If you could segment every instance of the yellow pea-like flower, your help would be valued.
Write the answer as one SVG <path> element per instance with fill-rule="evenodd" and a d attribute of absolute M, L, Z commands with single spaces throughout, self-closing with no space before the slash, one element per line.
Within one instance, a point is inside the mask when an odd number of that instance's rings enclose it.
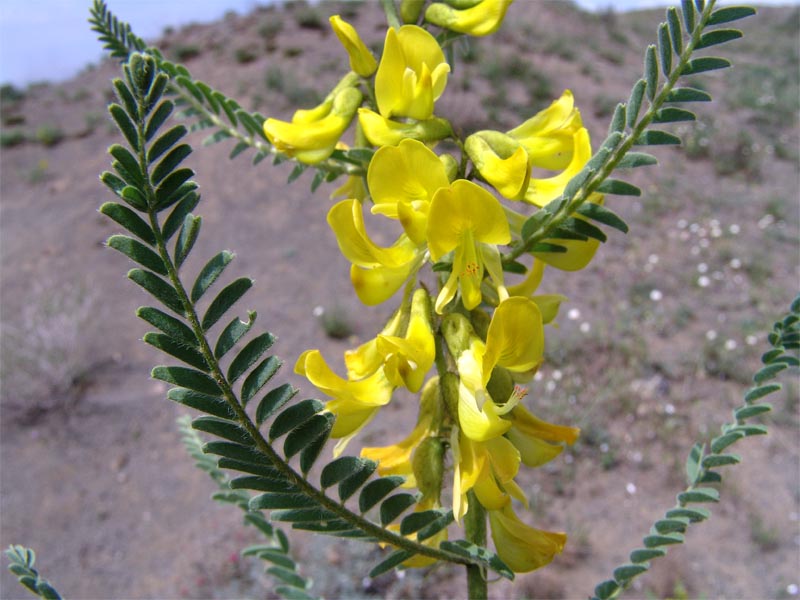
<path fill-rule="evenodd" d="M 432 366 L 435 358 L 435 344 L 430 317 L 430 299 L 425 289 L 418 289 L 413 294 L 408 326 L 404 336 L 382 334 L 377 337 L 377 351 L 384 359 L 384 372 L 394 386 L 404 386 L 415 394 L 421 387 L 425 376 Z"/>
<path fill-rule="evenodd" d="M 580 172 L 591 157 L 591 147 L 588 130 L 581 128 L 572 135 L 571 150 L 571 159 L 561 172 L 554 176 L 546 178 L 537 178 L 531 177 L 524 199 L 527 202 L 540 207 L 544 207 L 562 194 L 569 181 Z"/>
<path fill-rule="evenodd" d="M 559 99 L 555 100 L 548 108 L 538 113 L 517 127 L 507 132 L 509 136 L 519 141 L 528 154 L 531 164 L 535 167 L 556 171 L 566 168 L 572 159 L 574 134 L 583 127 L 580 113 L 574 105 L 574 98 L 571 90 L 566 90 Z"/>
<path fill-rule="evenodd" d="M 432 260 L 437 261 L 448 252 L 455 251 L 451 274 L 437 298 L 435 305 L 436 312 L 441 314 L 445 305 L 453 299 L 459 287 L 465 308 L 471 310 L 480 304 L 482 297 L 480 286 L 486 270 L 496 285 L 502 285 L 503 277 L 499 254 L 496 245 L 508 243 L 511 238 L 505 214 L 498 200 L 485 189 L 467 180 L 457 180 L 448 186 L 441 188 L 434 194 L 429 211 L 426 237 Z"/>
<path fill-rule="evenodd" d="M 349 57 L 351 69 L 363 77 L 369 77 L 377 70 L 377 62 L 372 54 L 363 42 L 353 26 L 346 22 L 338 15 L 333 15 L 329 20 L 333 30 L 347 52 Z"/>
<path fill-rule="evenodd" d="M 330 398 L 324 407 L 336 416 L 336 420 L 331 431 L 331 438 L 340 439 L 334 450 L 334 455 L 338 456 L 344 449 L 347 444 L 377 413 L 380 408 L 390 402 L 394 386 L 389 381 L 381 368 L 368 376 L 357 380 L 345 379 L 335 374 L 329 367 L 319 351 L 315 349 L 302 353 L 295 364 L 295 373 L 304 376 L 316 387 Z"/>
<path fill-rule="evenodd" d="M 279 151 L 304 163 L 315 164 L 328 158 L 334 150 L 340 138 L 351 122 L 362 100 L 361 92 L 353 87 L 345 87 L 314 109 L 297 111 L 291 122 L 270 118 L 266 120 L 263 127 L 265 134 L 270 142 Z"/>
<path fill-rule="evenodd" d="M 492 398 L 487 389 L 494 367 L 501 367 L 520 380 L 526 380 L 531 378 L 543 360 L 544 346 L 543 326 L 540 312 L 536 304 L 530 299 L 516 296 L 508 298 L 498 306 L 490 322 L 485 343 L 477 337 L 465 317 L 457 314 L 447 315 L 442 327 L 451 352 L 456 358 L 459 380 L 457 409 L 459 426 L 464 434 L 474 441 L 486 441 L 506 433 L 512 426 L 511 421 L 502 417 L 516 407 L 524 393 L 516 387 L 507 398 Z M 466 346 L 462 339 L 465 332 L 468 339 Z M 461 351 L 457 346 L 465 346 Z"/>
<path fill-rule="evenodd" d="M 528 466 L 537 467 L 548 462 L 560 454 L 564 448 L 561 444 L 573 445 L 581 431 L 577 428 L 552 424 L 542 420 L 531 413 L 522 405 L 516 405 L 510 413 L 512 426 L 505 435 L 520 452 L 522 462 Z"/>
<path fill-rule="evenodd" d="M 465 142 L 465 149 L 477 169 L 485 180 L 498 190 L 500 194 L 509 199 L 518 200 L 523 197 L 527 189 L 530 178 L 530 167 L 527 153 L 519 141 L 510 136 L 499 132 L 486 130 L 477 132 L 469 136 Z"/>
<path fill-rule="evenodd" d="M 422 143 L 414 140 L 405 139 L 396 147 L 380 147 L 371 160 L 367 176 L 368 186 L 374 202 L 371 212 L 399 220 L 409 238 L 421 246 L 426 240 L 427 219 L 430 203 L 437 190 L 448 186 L 449 182 L 444 165 L 434 153 Z"/>
<path fill-rule="evenodd" d="M 344 256 L 353 264 L 351 268 L 351 279 L 355 290 L 361 301 L 368 305 L 379 304 L 392 296 L 421 264 L 422 253 L 417 245 L 403 233 L 391 247 L 385 248 L 376 245 L 366 233 L 361 205 L 357 200 L 349 199 L 335 204 L 328 213 L 328 222 L 336 236 L 337 242 Z"/>
<path fill-rule="evenodd" d="M 375 92 L 379 112 L 386 119 L 396 116 L 424 120 L 432 118 L 435 99 L 439 98 L 445 88 L 450 68 L 438 43 L 432 35 L 425 30 L 415 25 L 405 25 L 397 30 L 389 28 L 386 35 L 383 54 L 375 78 Z"/>
<path fill-rule="evenodd" d="M 488 511 L 492 537 L 498 555 L 515 573 L 529 572 L 540 568 L 550 563 L 556 555 L 561 553 L 567 541 L 567 537 L 565 533 L 543 531 L 529 526 L 521 521 L 514 512 L 510 501 L 501 509 Z"/>
<path fill-rule="evenodd" d="M 507 9 L 514 0 L 480 0 L 476 2 L 459 4 L 472 4 L 462 8 L 439 2 L 431 4 L 426 11 L 425 20 L 438 26 L 461 33 L 477 36 L 485 36 L 494 33 L 500 26 L 505 16 Z"/>

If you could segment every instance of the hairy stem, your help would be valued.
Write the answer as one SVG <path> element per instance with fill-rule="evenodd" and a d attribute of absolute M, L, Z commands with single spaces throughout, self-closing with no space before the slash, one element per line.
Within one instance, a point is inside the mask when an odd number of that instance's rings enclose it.
<path fill-rule="evenodd" d="M 469 508 L 464 518 L 465 532 L 467 540 L 481 547 L 486 545 L 486 512 L 471 489 L 468 494 Z M 469 600 L 486 600 L 488 596 L 488 585 L 484 568 L 479 565 L 466 565 L 468 596 Z"/>

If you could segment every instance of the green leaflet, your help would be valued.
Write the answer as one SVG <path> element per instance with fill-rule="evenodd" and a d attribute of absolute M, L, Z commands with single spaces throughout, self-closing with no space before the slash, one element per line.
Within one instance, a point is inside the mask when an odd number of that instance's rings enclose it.
<path fill-rule="evenodd" d="M 146 243 L 152 246 L 156 244 L 155 236 L 147 223 L 133 211 L 125 206 L 114 202 L 106 202 L 100 207 L 99 212 L 105 215 L 113 220 Z"/>
<path fill-rule="evenodd" d="M 405 479 L 399 476 L 387 476 L 372 481 L 364 486 L 359 496 L 359 509 L 362 513 L 366 512 L 379 503 L 384 498 L 403 483 Z"/>
<path fill-rule="evenodd" d="M 313 399 L 306 399 L 291 406 L 282 412 L 275 418 L 269 431 L 269 437 L 270 441 L 282 436 L 303 423 L 319 412 L 323 409 L 323 405 L 320 401 Z"/>
<path fill-rule="evenodd" d="M 188 213 L 185 218 L 175 245 L 174 258 L 176 268 L 179 268 L 188 256 L 199 234 L 200 228 L 202 222 L 201 217 L 196 217 Z"/>
<path fill-rule="evenodd" d="M 218 384 L 214 379 L 202 372 L 190 368 L 174 366 L 158 366 L 153 369 L 151 373 L 152 377 L 180 387 L 186 388 L 204 394 L 214 396 L 221 395 L 222 392 Z"/>
<path fill-rule="evenodd" d="M 407 493 L 398 493 L 388 498 L 381 503 L 380 510 L 380 523 L 385 526 L 395 520 L 401 514 L 416 503 L 417 496 Z"/>
<path fill-rule="evenodd" d="M 263 387 L 274 375 L 282 365 L 282 361 L 276 357 L 270 356 L 262 361 L 247 377 L 242 385 L 241 394 L 242 406 L 246 406 L 249 402 Z"/>
<path fill-rule="evenodd" d="M 235 356 L 228 369 L 227 374 L 227 378 L 230 383 L 234 383 L 251 368 L 272 345 L 275 339 L 271 333 L 265 332 L 249 341 L 241 351 Z"/>
<path fill-rule="evenodd" d="M 290 400 L 298 391 L 289 384 L 286 383 L 268 392 L 260 402 L 256 410 L 256 422 L 259 426 Z"/>
<path fill-rule="evenodd" d="M 236 280 L 224 288 L 215 298 L 209 306 L 202 319 L 201 325 L 204 331 L 208 331 L 252 286 L 253 281 L 245 276 Z"/>
<path fill-rule="evenodd" d="M 221 251 L 206 263 L 206 264 L 198 275 L 193 286 L 191 294 L 191 301 L 196 302 L 200 300 L 204 294 L 218 278 L 222 273 L 227 265 L 231 262 L 234 256 L 230 251 Z"/>
<path fill-rule="evenodd" d="M 167 276 L 167 270 L 160 256 L 152 250 L 140 242 L 132 238 L 121 235 L 113 235 L 107 241 L 108 246 L 124 254 L 134 261 L 145 267 L 151 271 L 163 276 Z"/>
<path fill-rule="evenodd" d="M 170 336 L 162 333 L 152 332 L 148 332 L 143 337 L 143 341 L 164 352 L 193 367 L 202 371 L 207 371 L 209 366 L 202 354 L 195 348 L 177 341 Z"/>
<path fill-rule="evenodd" d="M 141 269 L 133 269 L 128 272 L 127 277 L 139 285 L 168 308 L 176 313 L 183 315 L 184 311 L 183 303 L 174 288 L 168 283 L 150 271 L 146 271 Z"/>
<path fill-rule="evenodd" d="M 159 137 L 150 147 L 147 154 L 147 160 L 152 163 L 159 158 L 187 134 L 188 131 L 184 125 L 180 124 L 173 127 Z M 167 112 L 167 117 L 171 110 Z M 154 116 L 158 115 L 158 110 Z"/>

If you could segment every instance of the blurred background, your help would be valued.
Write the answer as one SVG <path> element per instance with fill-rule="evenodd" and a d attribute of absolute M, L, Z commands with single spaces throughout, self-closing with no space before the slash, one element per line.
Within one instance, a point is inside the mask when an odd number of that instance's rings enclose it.
<path fill-rule="evenodd" d="M 150 299 L 124 276 L 131 264 L 103 244 L 119 230 L 96 210 L 111 197 L 97 177 L 111 165 L 106 149 L 121 139 L 106 111 L 119 64 L 105 59 L 87 23 L 88 3 L 4 0 L 0 7 L 0 232 L 0 541 L 34 547 L 43 574 L 69 598 L 269 598 L 270 585 L 259 562 L 239 557 L 241 548 L 260 539 L 235 510 L 209 500 L 215 484 L 195 468 L 180 443 L 175 419 L 189 410 L 164 399 L 166 387 L 148 375 L 164 358 L 139 340 L 149 328 L 133 312 Z M 800 130 L 800 8 L 793 3 L 762 7 L 756 17 L 738 23 L 746 37 L 708 52 L 731 58 L 734 68 L 687 78 L 684 84 L 707 90 L 715 102 L 693 106 L 699 121 L 671 127 L 684 140 L 681 148 L 655 148 L 660 165 L 623 174 L 643 190 L 643 197 L 608 197 L 608 205 L 632 227 L 628 236 L 612 231 L 588 268 L 576 274 L 547 270 L 541 292 L 567 295 L 556 327 L 548 329 L 546 360 L 525 402 L 547 420 L 582 427 L 581 439 L 545 468 L 527 471 L 519 481 L 532 503 L 525 522 L 569 534 L 567 549 L 549 568 L 490 587 L 494 598 L 582 598 L 622 562 L 683 487 L 683 463 L 693 442 L 710 440 L 739 404 L 765 348 L 765 333 L 797 294 L 800 277 Z M 279 336 L 273 350 L 286 363 L 276 381 L 290 381 L 308 398 L 317 392 L 290 372 L 299 353 L 317 347 L 341 373 L 341 353 L 374 336 L 393 308 L 359 306 L 326 218 L 335 182 L 310 193 L 311 174 L 287 186 L 291 165 L 251 164 L 252 152 L 230 159 L 231 142 L 202 147 L 209 130 L 188 136 L 196 152 L 186 160 L 202 189 L 203 232 L 185 270 L 190 279 L 208 258 L 225 247 L 238 253 L 226 275 L 250 275 L 257 283 L 236 310 L 258 309 L 258 326 Z M 596 148 L 618 101 L 626 101 L 665 11 L 640 2 L 556 2 L 516 0 L 498 34 L 464 45 L 437 111 L 462 132 L 513 128 L 571 89 Z M 381 47 L 386 25 L 376 2 L 281 3 L 109 1 L 110 10 L 169 57 L 249 110 L 281 118 L 317 103 L 344 73 L 345 55 L 328 25 L 329 15 L 341 13 L 376 51 Z M 743 463 L 728 470 L 712 518 L 689 533 L 689 544 L 674 549 L 628 592 L 631 598 L 792 598 L 798 596 L 800 549 L 800 385 L 790 373 L 784 391 L 771 397 L 770 435 L 736 444 Z M 462 571 L 445 567 L 365 579 L 381 552 L 370 546 L 293 534 L 293 549 L 315 582 L 313 592 L 331 598 L 463 597 Z M 414 399 L 398 396 L 357 441 L 367 446 L 394 443 L 417 416 Z M 366 226 L 379 243 L 390 242 L 396 226 L 374 217 Z M 23 598 L 27 592 L 2 568 L 0 598 Z"/>

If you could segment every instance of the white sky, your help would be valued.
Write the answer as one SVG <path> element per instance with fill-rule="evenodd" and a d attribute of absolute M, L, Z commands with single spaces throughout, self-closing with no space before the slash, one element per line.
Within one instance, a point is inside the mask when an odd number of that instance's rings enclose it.
<path fill-rule="evenodd" d="M 87 22 L 91 0 L 0 0 L 0 83 L 12 83 L 20 87 L 35 81 L 49 80 L 56 81 L 71 77 L 88 64 L 102 58 L 103 52 Z M 130 23 L 135 33 L 146 40 L 158 37 L 167 26 L 178 26 L 192 22 L 202 23 L 216 20 L 230 10 L 245 14 L 258 4 L 264 4 L 270 0 L 154 0 L 106 0 L 112 12 L 124 21 Z M 678 4 L 675 0 L 578 0 L 578 4 L 590 10 L 612 6 L 619 11 L 631 9 Z M 759 0 L 758 4 L 797 4 L 800 0 Z M 542 1 L 538 0 L 516 0 L 520 2 Z"/>

